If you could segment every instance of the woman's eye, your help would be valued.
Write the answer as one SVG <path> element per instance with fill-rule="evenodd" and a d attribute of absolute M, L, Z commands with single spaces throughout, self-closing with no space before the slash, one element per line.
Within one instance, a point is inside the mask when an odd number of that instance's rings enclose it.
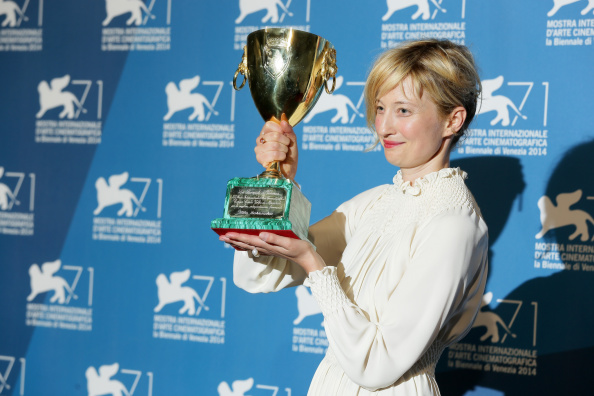
<path fill-rule="evenodd" d="M 376 112 L 382 112 L 384 109 L 382 106 L 376 106 Z"/>
<path fill-rule="evenodd" d="M 408 114 L 409 112 L 409 110 L 404 108 L 400 108 L 399 110 L 398 108 L 399 113 L 404 114 Z"/>

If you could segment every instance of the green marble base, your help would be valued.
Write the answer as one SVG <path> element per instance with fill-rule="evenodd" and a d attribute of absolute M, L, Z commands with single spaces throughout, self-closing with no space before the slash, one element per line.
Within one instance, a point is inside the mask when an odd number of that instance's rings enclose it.
<path fill-rule="evenodd" d="M 211 221 L 211 228 L 220 235 L 230 231 L 237 231 L 256 235 L 262 231 L 269 231 L 281 235 L 306 240 L 308 233 L 311 204 L 294 183 L 286 179 L 264 178 L 233 178 L 228 183 L 223 218 Z"/>

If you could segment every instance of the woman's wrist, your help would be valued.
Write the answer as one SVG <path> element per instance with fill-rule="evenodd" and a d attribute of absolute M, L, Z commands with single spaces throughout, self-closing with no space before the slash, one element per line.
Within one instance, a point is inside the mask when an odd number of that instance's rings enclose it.
<path fill-rule="evenodd" d="M 324 261 L 319 254 L 312 250 L 307 260 L 302 265 L 303 269 L 305 270 L 307 274 L 320 270 L 324 269 L 326 266 Z"/>

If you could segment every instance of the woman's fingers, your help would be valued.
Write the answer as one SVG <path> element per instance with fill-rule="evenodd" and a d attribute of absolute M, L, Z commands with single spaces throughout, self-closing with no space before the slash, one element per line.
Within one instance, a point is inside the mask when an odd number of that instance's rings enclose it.
<path fill-rule="evenodd" d="M 260 136 L 256 140 L 256 146 L 254 150 L 256 154 L 257 161 L 264 166 L 274 161 L 284 161 L 287 157 L 287 153 L 290 151 L 288 145 L 292 143 L 289 138 L 278 132 L 269 132 L 264 135 Z"/>
<path fill-rule="evenodd" d="M 255 247 L 261 254 L 270 255 L 275 255 L 287 258 L 288 253 L 291 248 L 291 241 L 295 241 L 294 239 L 280 236 L 270 233 L 264 232 L 257 236 L 247 234 L 230 232 L 220 237 L 220 240 L 243 249 L 252 251 Z"/>
<path fill-rule="evenodd" d="M 272 131 L 264 134 L 259 135 L 256 139 L 256 144 L 261 145 L 276 144 L 288 147 L 291 143 L 291 139 L 289 137 L 278 131 Z"/>
<path fill-rule="evenodd" d="M 285 237 L 268 232 L 261 232 L 258 236 L 232 232 L 230 232 L 220 237 L 221 240 L 241 249 L 253 252 L 257 250 L 256 256 L 263 255 L 275 256 L 291 260 L 299 265 L 308 273 L 312 271 L 319 270 L 325 267 L 323 259 L 319 256 L 308 242 L 293 238 Z"/>
<path fill-rule="evenodd" d="M 271 253 L 266 248 L 265 250 L 265 245 L 258 236 L 240 233 L 228 233 L 219 237 L 220 240 L 240 249 L 247 251 L 251 251 L 255 248 L 257 248 L 259 253 L 263 255 L 270 255 Z"/>
<path fill-rule="evenodd" d="M 290 250 L 291 250 L 291 242 L 296 240 L 295 239 L 286 237 L 279 236 L 272 233 L 263 232 L 259 234 L 260 240 L 267 244 L 267 247 L 277 248 L 280 253 L 281 249 L 284 254 Z"/>
<path fill-rule="evenodd" d="M 289 179 L 294 180 L 297 169 L 298 157 L 297 139 L 292 127 L 287 121 L 286 117 L 283 116 L 280 123 L 269 121 L 265 123 L 260 133 L 256 138 L 256 145 L 254 149 L 257 161 L 263 166 L 266 167 L 272 162 L 276 161 L 281 162 L 281 172 Z"/>

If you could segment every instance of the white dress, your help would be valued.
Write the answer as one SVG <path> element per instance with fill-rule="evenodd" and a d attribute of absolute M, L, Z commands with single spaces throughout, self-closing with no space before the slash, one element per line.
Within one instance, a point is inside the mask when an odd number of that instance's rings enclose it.
<path fill-rule="evenodd" d="M 400 171 L 394 178 L 394 184 L 380 186 L 362 193 L 343 204 L 333 213 L 310 228 L 311 239 L 328 266 L 324 270 L 312 272 L 308 277 L 298 265 L 290 261 L 269 257 L 254 258 L 251 253 L 237 252 L 234 264 L 234 282 L 240 287 L 250 292 L 269 292 L 304 283 L 310 287 L 323 312 L 329 347 L 313 378 L 308 396 L 324 396 L 379 395 L 383 396 L 440 395 L 434 374 L 436 363 L 445 347 L 459 340 L 469 331 L 478 311 L 486 283 L 488 239 L 487 228 L 472 195 L 464 183 L 465 173 L 456 168 L 446 168 L 416 180 L 413 185 L 403 182 Z"/>

